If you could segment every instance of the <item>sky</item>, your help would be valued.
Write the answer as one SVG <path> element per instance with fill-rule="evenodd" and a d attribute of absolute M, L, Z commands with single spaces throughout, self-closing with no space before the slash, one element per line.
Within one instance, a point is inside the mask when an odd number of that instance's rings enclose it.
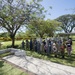
<path fill-rule="evenodd" d="M 75 0 L 43 0 L 43 2 L 41 3 L 44 7 L 47 11 L 48 9 L 48 12 L 46 14 L 46 19 L 55 19 L 60 16 L 67 14 L 75 14 L 74 10 L 72 9 L 75 9 Z M 49 9 L 49 6 L 52 6 L 52 9 Z M 51 15 L 49 15 L 50 12 Z"/>

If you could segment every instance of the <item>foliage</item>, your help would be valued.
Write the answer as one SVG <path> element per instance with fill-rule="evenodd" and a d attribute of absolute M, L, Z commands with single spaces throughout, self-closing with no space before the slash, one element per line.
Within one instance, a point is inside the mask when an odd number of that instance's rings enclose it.
<path fill-rule="evenodd" d="M 0 33 L 0 37 L 8 37 L 10 35 L 6 32 L 4 33 Z"/>
<path fill-rule="evenodd" d="M 33 20 L 35 21 L 31 21 L 30 24 L 29 26 L 28 24 L 28 27 L 29 31 L 36 34 L 36 35 L 40 35 L 40 37 L 43 37 L 45 29 L 44 24 L 45 26 L 45 21 L 41 20 Z"/>
<path fill-rule="evenodd" d="M 46 29 L 45 33 L 49 36 L 53 36 L 54 35 L 56 31 L 58 31 L 60 23 L 61 22 L 58 22 L 54 20 L 49 20 L 49 18 L 46 22 Z"/>
<path fill-rule="evenodd" d="M 34 38 L 36 37 L 36 34 L 31 31 L 27 30 L 25 33 L 26 38 L 27 37 Z"/>
<path fill-rule="evenodd" d="M 38 20 L 34 20 L 29 23 L 31 24 L 27 26 L 29 27 L 27 27 L 29 31 L 36 34 L 36 35 L 40 35 L 41 39 L 45 33 L 46 34 L 49 36 L 53 36 L 55 31 L 58 30 L 56 28 L 58 27 L 59 23 L 58 22 L 53 20 L 49 20 L 37 19 Z"/>
<path fill-rule="evenodd" d="M 12 48 L 14 46 L 15 38 L 15 36 L 18 30 L 23 26 L 24 27 L 23 25 L 27 25 L 31 19 L 33 19 L 37 17 L 38 15 L 38 17 L 41 16 L 41 17 L 44 15 L 39 15 L 43 13 L 41 12 L 45 9 L 41 6 L 43 5 L 40 5 L 40 1 L 42 0 L 32 0 L 28 2 L 27 0 L 0 0 L 0 26 L 1 28 L 5 28 L 5 31 L 6 29 L 9 33 L 9 35 L 12 40 Z"/>
<path fill-rule="evenodd" d="M 64 31 L 66 33 L 71 33 L 73 29 L 75 26 L 75 14 L 65 14 L 67 15 L 63 15 L 57 18 L 56 20 L 60 22 L 61 22 L 60 28 L 61 27 Z"/>

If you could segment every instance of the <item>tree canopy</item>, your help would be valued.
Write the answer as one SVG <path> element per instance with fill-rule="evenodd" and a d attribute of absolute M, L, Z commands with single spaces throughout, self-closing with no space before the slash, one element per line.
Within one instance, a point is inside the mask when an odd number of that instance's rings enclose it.
<path fill-rule="evenodd" d="M 57 18 L 56 20 L 60 22 L 61 22 L 60 28 L 61 27 L 64 31 L 66 33 L 71 33 L 73 29 L 75 26 L 75 14 L 65 14 L 67 15 L 63 15 Z"/>
<path fill-rule="evenodd" d="M 55 31 L 56 31 L 59 24 L 58 22 L 53 20 L 48 20 L 39 19 L 31 21 L 27 28 L 28 28 L 29 31 L 36 34 L 36 35 L 40 35 L 41 39 L 45 33 L 47 35 L 49 36 L 53 36 Z"/>
<path fill-rule="evenodd" d="M 31 1 L 23 0 L 0 0 L 0 27 L 3 28 L 4 28 L 8 31 L 10 35 L 9 35 L 12 40 L 12 48 L 14 45 L 15 37 L 16 33 L 21 26 L 22 28 L 22 26 L 27 24 L 31 21 L 29 20 L 36 18 L 34 17 L 39 17 L 40 15 L 43 19 L 42 11 L 45 9 L 41 6 L 43 5 L 40 5 L 40 1 L 43 1 L 41 0 L 29 0 Z"/>

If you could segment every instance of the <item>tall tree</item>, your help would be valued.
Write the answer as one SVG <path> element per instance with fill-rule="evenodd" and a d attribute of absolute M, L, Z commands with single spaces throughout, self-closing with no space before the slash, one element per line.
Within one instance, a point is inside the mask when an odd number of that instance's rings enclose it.
<path fill-rule="evenodd" d="M 45 8 L 42 7 L 42 5 L 40 5 L 40 1 L 43 1 L 41 0 L 29 0 L 31 1 L 23 0 L 0 0 L 0 27 L 4 28 L 8 31 L 10 35 L 9 35 L 12 40 L 12 47 L 14 47 L 15 40 L 15 36 L 18 30 L 19 29 L 24 25 L 28 24 L 31 19 L 33 19 L 38 16 L 43 16 L 39 14 L 43 12 L 41 11 Z"/>
<path fill-rule="evenodd" d="M 47 21 L 46 19 L 46 31 L 45 32 L 49 37 L 54 36 L 54 35 L 59 29 L 60 22 L 56 21 L 57 20 L 52 20 L 48 19 Z"/>
<path fill-rule="evenodd" d="M 38 20 L 34 20 L 30 22 L 30 25 L 28 25 L 28 28 L 30 32 L 35 33 L 37 34 L 35 35 L 40 35 L 41 39 L 45 33 L 46 34 L 49 36 L 53 36 L 55 31 L 59 24 L 58 22 L 53 20 L 49 20 L 37 19 Z"/>
<path fill-rule="evenodd" d="M 68 15 L 63 15 L 57 18 L 56 20 L 60 22 L 61 22 L 60 28 L 61 27 L 64 31 L 66 33 L 71 33 L 73 29 L 75 26 L 75 14 L 66 14 Z"/>
<path fill-rule="evenodd" d="M 40 35 L 41 39 L 43 37 L 45 29 L 45 27 L 43 27 L 45 23 L 45 21 L 38 19 L 36 20 L 32 20 L 28 26 L 27 27 L 29 31 L 36 34 L 36 35 Z"/>

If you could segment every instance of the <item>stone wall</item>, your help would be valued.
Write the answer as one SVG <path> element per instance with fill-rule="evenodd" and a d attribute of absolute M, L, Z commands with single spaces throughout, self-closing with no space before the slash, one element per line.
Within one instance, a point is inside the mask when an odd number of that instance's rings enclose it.
<path fill-rule="evenodd" d="M 25 56 L 26 54 L 25 50 L 18 49 L 12 48 L 8 48 L 6 49 L 0 50 L 0 54 L 7 53 L 8 52 L 12 53 L 17 56 Z"/>
<path fill-rule="evenodd" d="M 0 54 L 6 53 L 11 51 L 11 49 L 2 49 L 4 50 L 0 50 Z"/>

